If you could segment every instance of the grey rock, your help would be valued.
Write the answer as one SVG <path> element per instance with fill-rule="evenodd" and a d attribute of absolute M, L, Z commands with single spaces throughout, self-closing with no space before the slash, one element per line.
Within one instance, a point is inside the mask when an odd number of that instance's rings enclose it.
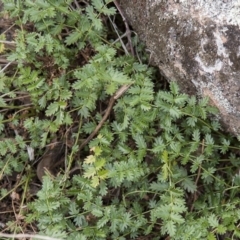
<path fill-rule="evenodd" d="M 120 4 L 129 22 L 150 51 L 153 64 L 159 67 L 162 74 L 170 81 L 177 81 L 182 91 L 191 94 L 198 94 L 210 97 L 210 102 L 216 106 L 220 112 L 220 118 L 226 130 L 236 135 L 240 135 L 240 37 L 240 0 L 217 0 L 213 1 L 203 0 L 133 0 L 119 0 Z"/>

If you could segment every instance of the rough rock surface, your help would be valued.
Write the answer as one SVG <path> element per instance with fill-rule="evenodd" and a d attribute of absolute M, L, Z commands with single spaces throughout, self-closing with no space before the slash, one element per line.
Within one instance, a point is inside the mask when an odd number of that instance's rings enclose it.
<path fill-rule="evenodd" d="M 239 0 L 184 0 L 120 0 L 121 6 L 128 20 L 141 39 L 145 42 L 147 47 L 151 52 L 151 58 L 153 63 L 158 66 L 160 70 L 167 79 L 171 81 L 177 81 L 183 91 L 193 95 L 199 93 L 204 96 L 208 96 L 213 104 L 219 108 L 222 121 L 226 126 L 228 131 L 236 135 L 240 135 L 240 42 L 240 30 L 239 26 L 240 16 L 240 4 Z"/>

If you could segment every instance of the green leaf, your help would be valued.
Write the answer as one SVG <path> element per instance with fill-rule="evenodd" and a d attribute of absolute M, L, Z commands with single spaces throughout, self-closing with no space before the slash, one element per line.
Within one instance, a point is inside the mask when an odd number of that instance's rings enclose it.
<path fill-rule="evenodd" d="M 151 150 L 155 153 L 161 153 L 165 148 L 166 147 L 163 141 L 162 137 L 158 137 L 156 138 L 155 139 L 154 144 L 154 148 Z"/>
<path fill-rule="evenodd" d="M 65 41 L 66 45 L 70 45 L 76 43 L 80 38 L 81 40 L 82 34 L 80 31 L 75 31 L 71 33 L 67 36 Z"/>
<path fill-rule="evenodd" d="M 92 22 L 92 26 L 97 30 L 98 30 L 98 31 L 102 29 L 102 22 L 97 16 L 95 12 L 94 14 L 94 10 L 92 6 L 90 5 L 89 4 L 86 8 L 86 12 L 88 17 Z"/>
<path fill-rule="evenodd" d="M 168 156 L 168 152 L 165 150 L 164 150 L 162 155 L 162 159 L 164 163 L 168 163 L 169 161 Z"/>
<path fill-rule="evenodd" d="M 91 186 L 94 188 L 96 188 L 99 184 L 100 183 L 99 178 L 98 176 L 93 176 L 91 180 Z"/>
<path fill-rule="evenodd" d="M 208 223 L 209 223 L 211 227 L 216 228 L 219 224 L 219 222 L 217 218 L 214 214 L 211 214 L 208 218 Z"/>
<path fill-rule="evenodd" d="M 221 153 L 224 154 L 228 151 L 230 145 L 230 141 L 225 139 L 224 139 L 221 141 L 223 146 L 221 146 Z"/>
<path fill-rule="evenodd" d="M 5 84 L 4 77 L 0 75 L 0 91 L 1 93 L 4 89 L 6 85 Z"/>
<path fill-rule="evenodd" d="M 199 129 L 195 129 L 193 132 L 192 136 L 193 140 L 193 141 L 198 142 L 200 141 L 200 133 Z"/>
<path fill-rule="evenodd" d="M 221 130 L 221 126 L 219 122 L 217 121 L 213 121 L 212 120 L 211 125 L 214 131 L 216 131 L 217 132 L 220 128 Z"/>
<path fill-rule="evenodd" d="M 197 187 L 194 182 L 190 177 L 186 177 L 181 183 L 182 187 L 189 192 L 194 193 L 197 189 Z"/>
<path fill-rule="evenodd" d="M 179 142 L 172 142 L 170 143 L 170 147 L 175 153 L 179 154 L 181 150 L 181 143 Z"/>
<path fill-rule="evenodd" d="M 46 34 L 45 36 L 46 44 L 46 50 L 48 54 L 51 54 L 53 52 L 54 46 L 54 41 L 51 35 L 50 34 Z"/>
<path fill-rule="evenodd" d="M 145 149 L 147 146 L 145 140 L 143 136 L 139 134 L 138 134 L 134 136 L 134 139 L 139 149 Z"/>
<path fill-rule="evenodd" d="M 95 216 L 98 217 L 102 217 L 103 216 L 103 212 L 101 210 L 97 209 L 93 209 L 91 213 Z"/>
<path fill-rule="evenodd" d="M 70 125 L 74 122 L 73 121 L 69 112 L 65 112 L 64 121 L 66 125 Z"/>
<path fill-rule="evenodd" d="M 77 206 L 75 202 L 71 202 L 69 206 L 69 212 L 71 215 L 75 215 L 79 214 L 79 209 L 77 209 Z"/>
<path fill-rule="evenodd" d="M 141 103 L 141 106 L 140 106 L 143 111 L 148 111 L 152 109 L 152 107 L 150 103 Z"/>
<path fill-rule="evenodd" d="M 221 224 L 220 223 L 217 227 L 217 233 L 222 235 L 226 233 L 227 231 L 227 227 Z"/>
<path fill-rule="evenodd" d="M 198 119 L 197 118 L 193 116 L 194 117 L 188 117 L 187 119 L 187 123 L 189 127 L 195 127 L 196 124 Z"/>
<path fill-rule="evenodd" d="M 138 63 L 139 62 L 134 62 L 133 64 L 133 68 L 137 71 L 142 72 L 147 70 L 147 65 Z"/>
<path fill-rule="evenodd" d="M 74 223 L 79 227 L 80 227 L 85 224 L 86 224 L 86 222 L 85 217 L 81 215 L 76 215 L 78 216 L 74 218 Z M 78 240 L 82 239 L 84 239 L 78 236 L 78 237 L 74 239 L 80 239 Z M 85 238 L 84 240 L 86 240 Z"/>
<path fill-rule="evenodd" d="M 7 148 L 8 148 L 11 153 L 16 153 L 17 151 L 16 144 L 10 139 L 5 139 L 5 143 Z"/>
<path fill-rule="evenodd" d="M 36 47 L 38 44 L 38 40 L 36 39 L 39 35 L 39 34 L 32 32 L 34 33 L 31 33 L 27 34 L 26 41 L 28 44 L 34 46 L 32 47 Z"/>
<path fill-rule="evenodd" d="M 168 221 L 167 222 L 164 226 L 166 228 L 167 232 L 170 236 L 174 236 L 176 232 L 176 226 L 174 222 L 170 220 Z"/>
<path fill-rule="evenodd" d="M 92 4 L 96 10 L 99 10 L 97 11 L 101 12 L 101 10 L 104 6 L 104 4 L 102 0 L 92 0 Z"/>
<path fill-rule="evenodd" d="M 163 179 L 166 180 L 168 179 L 169 173 L 169 169 L 167 164 L 163 164 L 162 169 Z"/>
<path fill-rule="evenodd" d="M 123 85 L 124 84 L 130 84 L 132 81 L 122 72 L 110 68 L 108 71 L 109 76 L 112 82 L 118 83 Z"/>
<path fill-rule="evenodd" d="M 188 98 L 188 105 L 192 107 L 196 106 L 196 101 L 197 103 L 196 96 L 192 96 Z"/>
<path fill-rule="evenodd" d="M 54 122 L 58 125 L 59 125 L 63 124 L 64 116 L 64 112 L 60 110 L 61 111 L 59 111 L 55 114 L 56 118 Z"/>
<path fill-rule="evenodd" d="M 119 143 L 118 148 L 123 154 L 128 154 L 132 151 L 131 150 L 128 146 L 120 144 Z"/>
<path fill-rule="evenodd" d="M 201 107 L 206 107 L 209 101 L 209 98 L 207 97 L 202 97 L 204 98 L 200 99 L 199 104 Z"/>
<path fill-rule="evenodd" d="M 95 128 L 96 128 L 96 124 L 93 122 L 87 122 L 89 123 L 85 123 L 83 127 L 83 131 L 88 134 L 92 133 Z"/>
<path fill-rule="evenodd" d="M 7 105 L 5 100 L 1 97 L 0 98 L 0 107 L 5 107 Z"/>
<path fill-rule="evenodd" d="M 103 169 L 99 171 L 98 170 L 98 175 L 99 179 L 103 180 L 108 178 L 108 175 L 109 171 L 104 169 Z"/>
<path fill-rule="evenodd" d="M 166 92 L 160 91 L 158 94 L 158 96 L 159 98 L 164 100 L 168 102 L 169 103 L 173 103 L 174 102 L 174 98 L 172 94 L 168 92 Z"/>
<path fill-rule="evenodd" d="M 207 237 L 207 240 L 217 240 L 215 234 L 213 233 L 209 233 Z"/>
<path fill-rule="evenodd" d="M 185 220 L 184 219 L 180 214 L 172 212 L 170 215 L 171 220 L 175 222 L 176 223 L 180 223 L 178 224 L 184 223 Z"/>
<path fill-rule="evenodd" d="M 205 120 L 207 118 L 207 114 L 206 109 L 205 109 L 202 107 L 198 107 L 199 114 L 201 117 L 201 118 Z"/>
<path fill-rule="evenodd" d="M 181 94 L 177 96 L 174 98 L 174 101 L 175 103 L 180 105 L 181 103 L 181 105 L 186 103 L 187 99 L 188 101 L 188 96 L 185 94 Z"/>
<path fill-rule="evenodd" d="M 204 171 L 201 176 L 201 177 L 204 181 L 205 183 L 209 184 L 213 182 L 213 175 L 216 171 L 216 169 L 212 167 L 210 167 L 206 170 L 204 170 Z"/>
<path fill-rule="evenodd" d="M 26 146 L 26 144 L 22 136 L 18 135 L 16 135 L 15 139 L 20 148 L 24 149 Z"/>
<path fill-rule="evenodd" d="M 170 85 L 170 89 L 172 94 L 177 95 L 179 94 L 179 88 L 176 82 L 172 81 L 171 81 Z"/>
<path fill-rule="evenodd" d="M 106 162 L 107 161 L 103 158 L 99 158 L 101 159 L 96 159 L 98 160 L 94 162 L 96 163 L 94 164 L 97 171 L 101 169 L 102 169 L 102 166 L 103 168 Z"/>
<path fill-rule="evenodd" d="M 97 146 L 96 147 L 95 146 L 93 150 L 95 155 L 96 156 L 100 156 L 102 152 L 102 151 L 101 147 Z"/>
<path fill-rule="evenodd" d="M 47 108 L 46 112 L 46 116 L 50 116 L 57 112 L 59 109 L 59 103 L 58 102 L 54 102 L 50 104 Z"/>
<path fill-rule="evenodd" d="M 106 86 L 106 93 L 110 95 L 114 94 L 115 93 L 117 89 L 117 85 L 114 83 L 112 82 Z"/>
<path fill-rule="evenodd" d="M 211 114 L 217 115 L 219 113 L 219 109 L 218 108 L 214 106 L 209 105 L 207 106 L 206 107 L 206 111 Z"/>
<path fill-rule="evenodd" d="M 205 144 L 208 145 L 214 145 L 214 140 L 210 134 L 206 134 L 205 139 Z"/>
<path fill-rule="evenodd" d="M 86 157 L 84 161 L 86 164 L 91 164 L 95 162 L 96 161 L 96 157 L 94 155 L 90 155 Z"/>
<path fill-rule="evenodd" d="M 85 171 L 83 176 L 86 178 L 91 178 L 96 175 L 96 171 L 95 167 L 89 167 L 89 169 L 88 167 L 86 171 Z"/>
<path fill-rule="evenodd" d="M 181 116 L 181 112 L 177 107 L 173 106 L 171 108 L 170 106 L 169 112 L 172 117 L 179 118 Z"/>

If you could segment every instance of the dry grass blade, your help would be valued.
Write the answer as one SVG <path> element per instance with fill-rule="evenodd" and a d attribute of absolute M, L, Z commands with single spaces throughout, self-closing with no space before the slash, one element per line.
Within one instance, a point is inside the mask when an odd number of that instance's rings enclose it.
<path fill-rule="evenodd" d="M 7 238 L 5 239 L 11 238 L 20 239 L 22 240 L 27 238 L 31 239 L 35 239 L 50 240 L 61 240 L 60 238 L 56 238 L 43 236 L 39 235 L 31 234 L 10 234 L 0 233 L 0 237 L 3 237 L 4 239 Z"/>

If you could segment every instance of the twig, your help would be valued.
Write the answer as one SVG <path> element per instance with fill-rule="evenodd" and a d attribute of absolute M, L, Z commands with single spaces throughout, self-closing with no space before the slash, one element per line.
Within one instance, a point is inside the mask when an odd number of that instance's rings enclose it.
<path fill-rule="evenodd" d="M 109 19 L 111 22 L 119 38 L 117 38 L 114 42 L 110 43 L 113 45 L 117 43 L 119 40 L 120 42 L 122 38 L 123 40 L 124 36 L 125 38 L 127 34 L 126 32 L 122 35 L 120 36 L 117 31 L 116 28 L 117 28 L 115 23 L 112 21 L 110 17 L 109 18 Z"/>
<path fill-rule="evenodd" d="M 49 237 L 39 235 L 31 234 L 10 234 L 0 233 L 0 236 L 4 238 L 17 238 L 19 239 L 24 238 L 28 238 L 32 239 L 34 238 L 46 240 L 62 240 L 60 239 Z"/>
<path fill-rule="evenodd" d="M 122 96 L 125 91 L 132 85 L 130 84 L 126 84 L 121 87 L 110 99 L 108 106 L 102 119 L 99 123 L 94 130 L 82 144 L 80 145 L 79 150 L 80 151 L 85 147 L 98 132 L 100 130 L 104 123 L 107 119 L 113 107 L 115 100 Z M 126 19 L 117 1 L 115 0 L 113 1 L 120 14 L 121 15 L 126 28 L 126 33 L 129 43 L 131 51 L 131 53 L 134 57 L 134 52 L 131 40 L 131 32 Z M 119 35 L 119 39 L 121 42 L 121 38 Z"/>
<path fill-rule="evenodd" d="M 87 145 L 92 138 L 96 135 L 103 125 L 104 123 L 107 119 L 113 107 L 113 105 L 116 99 L 120 98 L 129 88 L 132 84 L 126 84 L 128 85 L 124 85 L 118 90 L 116 92 L 111 98 L 109 102 L 108 106 L 104 115 L 102 119 L 99 123 L 94 130 L 84 142 L 80 145 L 79 150 L 80 151 Z"/>
<path fill-rule="evenodd" d="M 132 45 L 131 36 L 131 32 L 128 24 L 123 12 L 120 7 L 117 1 L 115 0 L 113 1 L 120 14 L 122 17 L 123 21 L 125 25 L 127 36 L 131 52 L 132 56 L 134 56 L 134 50 Z"/>
<path fill-rule="evenodd" d="M 80 5 L 79 5 L 77 0 L 74 0 L 74 2 L 77 8 L 80 9 Z"/>
<path fill-rule="evenodd" d="M 6 64 L 6 65 L 0 72 L 1 73 L 13 62 L 10 62 Z"/>
<path fill-rule="evenodd" d="M 117 36 L 118 34 L 118 39 L 113 42 L 112 44 L 114 44 L 118 41 L 120 41 L 123 49 L 124 49 L 126 55 L 129 55 L 129 53 L 126 47 L 125 46 L 125 45 L 122 39 L 123 37 L 127 36 L 127 35 L 126 31 L 121 37 L 119 34 L 117 30 L 117 28 L 116 24 L 112 21 L 110 17 L 108 17 L 114 28 L 114 31 L 115 29 Z"/>
<path fill-rule="evenodd" d="M 0 58 L 0 64 L 8 64 L 6 63 L 19 64 L 15 61 L 13 61 L 11 62 L 3 58 Z"/>
<path fill-rule="evenodd" d="M 11 45 L 16 45 L 16 42 L 10 41 L 8 41 L 0 40 L 0 43 Z"/>
<path fill-rule="evenodd" d="M 125 84 L 127 85 L 123 85 L 111 98 L 109 102 L 108 106 L 102 119 L 99 123 L 94 130 L 84 142 L 80 145 L 79 150 L 80 151 L 87 145 L 92 138 L 96 135 L 103 125 L 104 123 L 107 119 L 113 107 L 115 100 L 121 97 L 128 89 L 131 85 L 132 84 Z M 132 45 L 131 36 L 131 32 L 126 19 L 117 1 L 115 0 L 113 1 L 120 14 L 121 15 L 126 28 L 126 33 L 130 47 L 131 53 L 133 57 L 134 55 L 134 50 Z M 119 39 L 121 42 L 121 38 L 119 35 Z"/>

